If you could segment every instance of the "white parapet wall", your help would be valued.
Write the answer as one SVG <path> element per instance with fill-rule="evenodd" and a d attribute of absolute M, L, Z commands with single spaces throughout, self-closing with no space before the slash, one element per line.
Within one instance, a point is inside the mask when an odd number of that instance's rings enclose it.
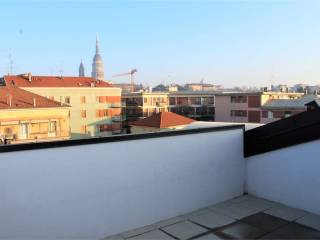
<path fill-rule="evenodd" d="M 96 239 L 178 215 L 241 195 L 244 191 L 245 161 L 243 157 L 243 131 L 241 127 L 232 129 L 155 138 L 44 149 L 0 153 L 0 239 Z"/>
<path fill-rule="evenodd" d="M 320 142 L 318 139 L 317 141 L 313 141 L 257 155 L 247 158 L 247 179 L 246 183 L 248 193 L 254 195 L 285 204 L 293 207 L 300 208 L 320 215 Z"/>

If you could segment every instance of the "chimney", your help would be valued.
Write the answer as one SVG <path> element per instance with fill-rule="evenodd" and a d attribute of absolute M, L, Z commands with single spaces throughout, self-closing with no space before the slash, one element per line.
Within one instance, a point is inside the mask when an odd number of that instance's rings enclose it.
<path fill-rule="evenodd" d="M 36 98 L 33 98 L 33 107 L 36 107 Z"/>
<path fill-rule="evenodd" d="M 30 72 L 26 75 L 28 76 L 28 80 L 31 84 L 32 78 L 32 76 Z"/>

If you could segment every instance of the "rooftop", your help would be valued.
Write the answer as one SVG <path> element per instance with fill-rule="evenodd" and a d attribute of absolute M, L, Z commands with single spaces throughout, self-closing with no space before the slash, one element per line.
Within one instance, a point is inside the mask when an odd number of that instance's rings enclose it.
<path fill-rule="evenodd" d="M 12 86 L 12 85 L 20 87 L 112 87 L 112 85 L 104 81 L 96 80 L 95 78 L 87 77 L 80 77 L 58 76 L 33 76 L 30 74 L 23 74 L 19 75 L 8 75 L 4 76 L 4 81 L 7 86 Z"/>
<path fill-rule="evenodd" d="M 14 109 L 37 108 L 42 108 L 63 107 L 67 107 L 68 105 L 57 102 L 49 99 L 30 92 L 17 87 L 9 86 L 0 86 L 0 109 Z"/>
<path fill-rule="evenodd" d="M 298 99 L 274 99 L 269 101 L 262 106 L 262 108 L 275 109 L 282 109 L 280 108 L 289 109 L 289 108 L 292 109 L 298 108 L 296 109 L 306 108 L 305 104 L 306 104 L 312 101 L 317 100 L 317 96 L 313 95 L 308 95 Z"/>
<path fill-rule="evenodd" d="M 240 239 L 320 239 L 320 215 L 316 215 L 303 210 L 294 208 L 275 202 L 249 195 L 243 195 L 238 197 L 202 208 L 186 214 L 167 219 L 145 226 L 103 238 L 102 240 L 127 240 L 151 239 L 184 240 L 188 239 L 199 240 Z"/>
<path fill-rule="evenodd" d="M 196 121 L 195 120 L 188 118 L 172 112 L 162 112 L 154 114 L 152 116 L 132 122 L 128 125 L 135 126 L 141 126 L 150 127 L 161 128 L 165 128 L 182 125 L 186 125 Z"/>
<path fill-rule="evenodd" d="M 143 134 L 139 134 L 34 144 L 6 145 L 0 148 L 1 189 L 0 194 L 0 239 L 102 239 L 110 235 L 112 239 L 178 239 L 182 240 L 227 238 L 232 239 L 252 239 L 256 238 L 283 239 L 319 239 L 320 191 L 319 159 L 320 151 L 320 110 L 316 106 L 303 113 L 246 131 L 244 125 L 233 125 Z"/>

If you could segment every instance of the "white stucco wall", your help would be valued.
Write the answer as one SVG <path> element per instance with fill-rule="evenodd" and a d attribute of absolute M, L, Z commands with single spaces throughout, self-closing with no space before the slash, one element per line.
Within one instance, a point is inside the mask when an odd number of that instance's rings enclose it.
<path fill-rule="evenodd" d="M 0 239 L 10 238 L 35 239 L 96 239 L 181 214 L 240 195 L 244 192 L 245 161 L 243 157 L 242 128 L 213 132 L 167 137 L 57 148 L 4 153 L 0 153 Z"/>
<path fill-rule="evenodd" d="M 303 209 L 315 213 L 320 214 L 320 151 L 319 145 L 320 141 L 318 140 L 307 143 L 297 145 L 262 154 L 257 155 L 247 158 L 247 191 L 251 194 L 285 204 L 294 207 Z"/>

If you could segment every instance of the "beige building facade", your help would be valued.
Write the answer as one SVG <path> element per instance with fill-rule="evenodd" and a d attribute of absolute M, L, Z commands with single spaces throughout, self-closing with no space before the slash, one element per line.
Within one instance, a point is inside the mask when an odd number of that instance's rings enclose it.
<path fill-rule="evenodd" d="M 2 143 L 22 143 L 31 142 L 52 141 L 70 139 L 70 107 L 64 104 L 59 103 L 16 87 L 0 87 L 0 137 Z"/>
<path fill-rule="evenodd" d="M 302 97 L 303 93 L 272 92 L 271 92 L 255 92 L 251 93 L 224 93 L 215 95 L 215 121 L 220 122 L 234 122 L 265 123 L 269 121 L 265 118 L 265 114 L 262 108 L 263 105 L 272 100 L 277 99 L 297 99 Z"/>

